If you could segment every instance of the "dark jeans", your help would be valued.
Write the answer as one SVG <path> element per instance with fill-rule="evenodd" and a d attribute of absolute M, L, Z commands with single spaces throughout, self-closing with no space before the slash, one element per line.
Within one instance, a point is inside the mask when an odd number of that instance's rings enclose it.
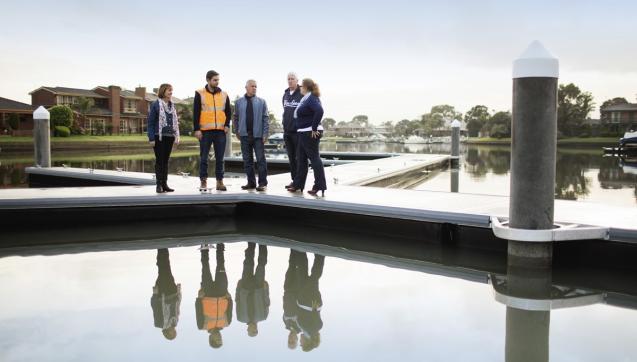
<path fill-rule="evenodd" d="M 296 178 L 297 170 L 297 157 L 298 135 L 295 131 L 294 133 L 284 133 L 284 140 L 288 158 L 289 162 L 292 182 Z"/>
<path fill-rule="evenodd" d="M 265 267 L 267 263 L 267 245 L 259 245 L 259 251 L 258 262 L 255 271 L 254 264 L 255 250 L 256 246 L 255 243 L 249 242 L 248 247 L 245 252 L 241 282 L 242 287 L 246 289 L 254 289 L 258 286 L 262 286 L 265 281 Z"/>
<path fill-rule="evenodd" d="M 171 271 L 168 249 L 163 248 L 157 250 L 157 256 L 158 276 L 155 285 L 158 289 L 160 294 L 173 294 L 177 292 L 177 286 Z"/>
<path fill-rule="evenodd" d="M 210 270 L 208 250 L 202 250 L 201 253 L 202 273 L 201 288 L 204 292 L 205 296 L 210 297 L 224 297 L 228 292 L 228 280 L 225 268 L 225 264 L 223 251 L 217 248 L 216 253 L 216 265 L 215 278 L 213 279 Z"/>
<path fill-rule="evenodd" d="M 322 161 L 320 158 L 319 151 L 320 138 L 312 138 L 312 132 L 298 132 L 297 161 L 297 177 L 294 179 L 293 186 L 298 189 L 306 187 L 305 186 L 308 170 L 308 158 L 311 163 L 314 173 L 314 182 L 313 189 L 323 190 L 327 190 L 324 168 Z"/>
<path fill-rule="evenodd" d="M 214 146 L 215 160 L 215 174 L 216 180 L 223 180 L 224 174 L 224 156 L 226 144 L 226 132 L 219 130 L 209 130 L 207 131 L 202 131 L 202 138 L 200 141 L 200 166 L 199 173 L 200 179 L 204 179 L 208 178 L 208 159 L 211 147 Z"/>
<path fill-rule="evenodd" d="M 258 186 L 267 186 L 267 166 L 265 156 L 264 146 L 262 138 L 250 138 L 247 136 L 241 136 L 241 148 L 244 168 L 248 181 L 248 185 L 257 185 L 255 176 L 253 152 L 256 156 L 258 175 Z"/>
<path fill-rule="evenodd" d="M 160 141 L 158 136 L 155 136 L 155 143 L 154 147 L 153 147 L 156 159 L 155 166 L 156 181 L 166 181 L 168 172 L 168 163 L 172 149 L 175 138 L 167 136 L 162 136 L 162 140 Z"/>

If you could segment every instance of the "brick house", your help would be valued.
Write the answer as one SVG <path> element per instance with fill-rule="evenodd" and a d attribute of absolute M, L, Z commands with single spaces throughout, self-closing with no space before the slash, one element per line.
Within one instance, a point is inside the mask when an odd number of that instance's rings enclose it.
<path fill-rule="evenodd" d="M 32 134 L 33 126 L 33 112 L 35 108 L 31 105 L 5 98 L 0 97 L 0 134 L 9 134 L 17 136 L 26 136 Z M 17 115 L 18 122 L 17 125 L 17 129 L 13 129 L 10 125 L 9 119 L 13 116 L 11 115 Z"/>
<path fill-rule="evenodd" d="M 85 129 L 87 134 L 139 134 L 145 132 L 145 121 L 147 116 L 149 104 L 146 98 L 146 89 L 138 86 L 134 91 L 124 90 L 117 86 L 99 86 L 89 90 L 83 89 L 60 87 L 51 87 L 43 86 L 29 93 L 32 98 L 32 105 L 36 107 L 41 105 L 47 108 L 57 105 L 67 105 L 72 107 L 78 104 L 81 97 L 91 99 L 93 104 L 84 117 L 78 116 L 81 126 Z"/>
<path fill-rule="evenodd" d="M 617 104 L 605 107 L 600 109 L 600 117 L 602 125 L 607 126 L 610 131 L 618 133 L 623 133 L 632 129 L 633 130 L 637 129 L 637 103 L 627 103 L 623 104 Z"/>

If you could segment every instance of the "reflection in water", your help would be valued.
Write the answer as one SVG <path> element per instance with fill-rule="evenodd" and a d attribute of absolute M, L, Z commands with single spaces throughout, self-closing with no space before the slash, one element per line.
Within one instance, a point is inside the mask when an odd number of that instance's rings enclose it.
<path fill-rule="evenodd" d="M 267 319 L 270 305 L 269 286 L 265 278 L 265 267 L 267 263 L 267 245 L 259 245 L 258 263 L 255 270 L 254 261 L 256 247 L 255 243 L 249 242 L 245 254 L 242 276 L 237 285 L 236 295 L 237 313 L 237 320 L 248 325 L 247 332 L 250 337 L 254 337 L 258 335 L 258 323 Z"/>
<path fill-rule="evenodd" d="M 297 292 L 296 299 L 296 319 L 297 325 L 301 333 L 301 342 L 302 350 L 307 352 L 317 348 L 320 344 L 320 334 L 323 324 L 320 313 L 323 305 L 321 294 L 319 290 L 319 280 L 323 272 L 324 260 L 324 256 L 315 254 L 311 272 L 308 276 L 308 260 L 307 253 L 291 250 L 290 259 L 290 267 L 294 266 L 294 270 L 296 274 L 295 280 L 297 284 L 296 288 Z"/>
<path fill-rule="evenodd" d="M 179 319 L 179 315 L 181 298 L 181 284 L 176 284 L 171 270 L 168 249 L 157 249 L 157 258 L 158 276 L 153 289 L 153 294 L 151 298 L 151 305 L 153 313 L 154 326 L 162 329 L 162 332 L 166 339 L 171 340 L 175 339 L 177 335 L 176 328 Z"/>
<path fill-rule="evenodd" d="M 225 261 L 224 257 L 225 245 L 219 243 L 216 247 L 216 267 L 214 281 L 210 272 L 209 257 L 209 250 L 205 249 L 200 250 L 202 267 L 200 288 L 195 303 L 196 316 L 198 329 L 208 331 L 209 335 L 209 343 L 212 348 L 220 348 L 223 344 L 221 330 L 229 325 L 232 320 L 232 311 L 233 305 L 231 297 L 228 291 L 228 279 L 225 268 Z"/>
<path fill-rule="evenodd" d="M 617 190 L 628 188 L 634 189 L 637 182 L 637 174 L 625 170 L 637 170 L 633 160 L 622 160 L 615 157 L 604 157 L 600 149 L 558 148 L 556 163 L 556 179 L 555 194 L 558 199 L 578 200 L 590 199 L 603 203 L 618 203 Z M 461 187 L 456 191 L 489 194 L 508 194 L 508 180 L 511 160 L 509 146 L 461 145 L 461 164 L 458 176 L 461 180 Z M 77 156 L 63 154 L 54 157 L 54 166 L 65 164 L 72 167 L 114 170 L 120 168 L 127 171 L 144 172 L 153 172 L 154 162 L 151 152 L 142 154 L 101 154 Z M 326 142 L 321 144 L 321 150 L 326 151 L 353 152 L 393 152 L 450 154 L 450 145 L 444 144 L 416 145 L 369 143 L 350 144 Z M 27 187 L 27 179 L 24 168 L 32 165 L 32 154 L 14 154 L 9 159 L 5 153 L 0 163 L 0 187 Z M 198 154 L 188 151 L 183 151 L 172 155 L 168 173 L 175 174 L 182 172 L 196 175 L 198 168 Z M 444 172 L 433 174 L 422 183 L 412 188 L 423 190 L 449 191 L 450 187 L 455 192 L 455 181 L 444 179 L 444 186 L 436 184 L 436 179 L 446 177 Z M 626 200 L 620 203 L 634 205 L 637 198 L 637 189 L 630 201 Z M 593 182 L 596 174 L 598 183 Z M 467 183 L 466 175 L 471 179 Z"/>

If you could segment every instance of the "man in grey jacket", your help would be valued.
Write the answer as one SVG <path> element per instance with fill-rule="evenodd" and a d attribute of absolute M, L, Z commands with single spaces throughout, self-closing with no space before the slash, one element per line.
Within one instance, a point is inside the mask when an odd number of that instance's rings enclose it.
<path fill-rule="evenodd" d="M 265 191 L 267 186 L 267 167 L 266 163 L 264 145 L 268 138 L 269 126 L 269 116 L 266 101 L 256 96 L 257 85 L 255 80 L 248 80 L 245 87 L 246 93 L 244 96 L 236 100 L 233 118 L 233 127 L 236 136 L 241 142 L 241 148 L 244 165 L 244 169 L 248 180 L 246 185 L 242 186 L 242 189 L 249 190 Z M 255 177 L 254 162 L 253 153 L 256 157 L 258 173 L 258 186 Z"/>

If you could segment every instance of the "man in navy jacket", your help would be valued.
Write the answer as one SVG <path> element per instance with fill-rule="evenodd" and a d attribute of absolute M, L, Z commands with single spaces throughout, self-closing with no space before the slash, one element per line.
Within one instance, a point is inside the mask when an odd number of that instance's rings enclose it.
<path fill-rule="evenodd" d="M 284 92 L 282 99 L 282 103 L 284 111 L 283 116 L 284 140 L 290 166 L 292 181 L 296 176 L 297 171 L 296 158 L 296 151 L 298 140 L 294 119 L 294 112 L 303 96 L 300 92 L 300 88 L 298 85 L 298 78 L 295 73 L 290 72 L 287 77 L 288 87 Z M 287 187 L 291 187 L 293 183 L 290 183 Z"/>

